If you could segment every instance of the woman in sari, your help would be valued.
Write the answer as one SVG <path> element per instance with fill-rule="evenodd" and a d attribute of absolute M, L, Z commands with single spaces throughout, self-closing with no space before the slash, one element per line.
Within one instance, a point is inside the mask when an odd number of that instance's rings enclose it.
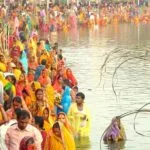
<path fill-rule="evenodd" d="M 12 86 L 11 85 L 12 94 L 13 92 L 13 97 L 16 96 L 16 89 L 15 84 L 16 86 L 16 80 L 15 76 L 10 74 L 11 75 L 7 74 L 9 75 L 5 75 L 7 76 L 5 77 L 7 81 L 8 80 Z"/>
<path fill-rule="evenodd" d="M 20 61 L 22 64 L 24 72 L 25 70 L 26 76 L 28 72 L 28 60 L 27 55 L 24 49 L 21 53 Z"/>
<path fill-rule="evenodd" d="M 76 103 L 74 103 L 72 104 L 68 114 L 68 117 L 70 122 L 73 126 L 73 128 L 74 128 L 77 135 L 75 136 L 80 137 L 88 137 L 90 132 L 90 122 L 91 122 L 89 110 L 84 102 L 85 96 L 83 93 L 79 92 L 78 94 L 77 92 L 76 99 Z"/>
<path fill-rule="evenodd" d="M 16 85 L 16 95 L 18 96 L 22 96 L 22 92 L 23 90 L 26 86 L 26 78 L 24 73 L 23 72 L 20 76 L 18 81 Z"/>
<path fill-rule="evenodd" d="M 30 86 L 34 80 L 34 76 L 35 72 L 33 70 L 29 70 L 28 72 L 27 79 L 28 82 Z"/>
<path fill-rule="evenodd" d="M 19 150 L 37 150 L 37 148 L 35 144 L 34 138 L 33 137 L 29 137 L 27 136 L 25 137 L 21 140 Z"/>
<path fill-rule="evenodd" d="M 44 129 L 44 118 L 40 116 L 35 116 L 34 119 L 34 125 L 41 133 L 43 140 L 42 145 L 41 143 L 42 150 L 44 150 L 45 143 L 47 135 L 46 131 Z"/>
<path fill-rule="evenodd" d="M 36 102 L 35 102 L 38 107 L 38 114 L 36 115 L 41 116 L 42 116 L 44 108 L 46 107 L 46 100 L 44 96 L 44 91 L 41 89 L 37 89 L 35 93 L 36 98 Z"/>
<path fill-rule="evenodd" d="M 54 121 L 51 115 L 51 114 L 50 110 L 51 111 L 47 106 L 43 111 L 44 124 L 44 128 L 46 132 L 49 132 L 52 127 L 54 123 Z"/>
<path fill-rule="evenodd" d="M 111 123 L 106 131 L 103 139 L 105 142 L 110 142 L 108 141 L 115 142 L 122 141 L 126 139 L 126 136 L 124 128 L 120 120 L 120 118 L 116 117 L 114 118 L 113 118 Z"/>
<path fill-rule="evenodd" d="M 36 57 L 35 56 L 31 56 L 30 58 L 29 56 L 29 63 L 28 61 L 29 69 L 31 69 L 36 70 L 36 69 L 38 65 L 37 60 L 36 62 Z"/>
<path fill-rule="evenodd" d="M 42 87 L 44 87 L 49 84 L 51 84 L 51 80 L 48 73 L 48 70 L 44 69 L 43 69 L 41 74 L 38 80 L 40 83 Z"/>
<path fill-rule="evenodd" d="M 75 150 L 76 148 L 75 149 L 75 144 L 72 134 L 70 134 L 70 133 L 65 127 L 62 123 L 58 122 L 56 122 L 53 126 L 51 131 L 50 131 L 46 141 L 45 148 L 44 150 Z"/>
<path fill-rule="evenodd" d="M 29 93 L 27 89 L 24 88 L 22 92 L 23 98 L 28 108 L 32 103 L 32 101 Z"/>
<path fill-rule="evenodd" d="M 56 120 L 61 122 L 62 123 L 63 123 L 66 128 L 67 130 L 68 128 L 68 131 L 72 134 L 74 132 L 73 128 L 68 120 L 68 119 L 65 113 L 63 112 L 61 112 L 57 114 L 57 116 Z"/>
<path fill-rule="evenodd" d="M 36 90 L 41 88 L 41 86 L 39 82 L 35 81 L 34 80 L 31 84 L 30 95 L 33 103 L 35 103 L 36 99 L 35 92 Z"/>
<path fill-rule="evenodd" d="M 66 76 L 69 81 L 70 81 L 71 85 L 71 87 L 72 87 L 78 84 L 76 79 L 73 74 L 70 68 L 67 68 L 66 71 Z"/>
<path fill-rule="evenodd" d="M 0 71 L 5 72 L 6 70 L 5 59 L 3 54 L 0 54 Z"/>
<path fill-rule="evenodd" d="M 69 82 L 66 78 L 63 82 L 64 86 L 64 91 L 61 102 L 60 104 L 56 103 L 55 104 L 57 107 L 57 113 L 62 112 L 66 113 L 67 114 L 71 105 L 71 97 L 70 92 L 71 94 L 71 89 L 68 85 L 69 83 L 67 82 Z"/>
<path fill-rule="evenodd" d="M 4 89 L 3 96 L 4 103 L 3 107 L 5 111 L 6 111 L 11 108 L 12 101 L 13 97 L 13 94 L 11 88 L 7 89 Z"/>
<path fill-rule="evenodd" d="M 47 100 L 48 103 L 51 109 L 55 108 L 54 107 L 55 93 L 55 91 L 52 85 L 51 84 L 47 84 L 46 86 L 45 84 L 45 93 Z"/>
<path fill-rule="evenodd" d="M 16 66 L 13 71 L 13 72 L 15 76 L 17 81 L 18 81 L 22 73 L 23 71 L 24 73 L 23 67 L 21 63 L 17 61 L 15 64 L 16 64 Z"/>
<path fill-rule="evenodd" d="M 53 87 L 55 91 L 61 94 L 63 90 L 62 88 L 62 84 L 63 80 L 62 76 L 57 76 L 59 77 L 55 77 L 57 78 L 55 79 Z"/>

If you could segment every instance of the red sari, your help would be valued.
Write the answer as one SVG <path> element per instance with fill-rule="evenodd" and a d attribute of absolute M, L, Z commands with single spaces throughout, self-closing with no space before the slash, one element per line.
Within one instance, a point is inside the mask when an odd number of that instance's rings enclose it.
<path fill-rule="evenodd" d="M 70 68 L 67 68 L 66 71 L 66 78 L 70 81 L 71 85 L 71 87 L 72 87 L 78 84 L 76 79 L 73 74 Z"/>
<path fill-rule="evenodd" d="M 43 140 L 42 145 L 41 143 L 42 150 L 44 150 L 46 138 L 47 137 L 47 133 L 46 132 L 42 130 L 41 133 Z"/>

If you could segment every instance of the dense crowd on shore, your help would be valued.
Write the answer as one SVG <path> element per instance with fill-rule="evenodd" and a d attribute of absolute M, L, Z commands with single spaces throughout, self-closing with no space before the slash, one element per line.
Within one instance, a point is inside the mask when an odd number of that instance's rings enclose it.
<path fill-rule="evenodd" d="M 1 34 L 0 71 L 0 149 L 3 150 L 45 150 L 72 150 L 76 149 L 74 138 L 89 137 L 90 131 L 90 115 L 89 110 L 84 101 L 85 97 L 84 93 L 80 92 L 78 88 L 78 82 L 71 69 L 66 66 L 65 59 L 63 56 L 63 50 L 59 47 L 58 43 L 53 43 L 47 38 L 42 40 L 39 34 L 43 28 L 40 25 L 40 21 L 34 25 L 33 17 L 29 9 L 25 7 L 25 14 L 20 14 L 20 8 L 16 7 L 8 12 L 6 12 L 5 7 L 1 7 L 1 22 L 7 24 L 7 28 L 5 31 L 2 27 Z M 9 14 L 10 19 L 6 18 L 6 14 Z"/>

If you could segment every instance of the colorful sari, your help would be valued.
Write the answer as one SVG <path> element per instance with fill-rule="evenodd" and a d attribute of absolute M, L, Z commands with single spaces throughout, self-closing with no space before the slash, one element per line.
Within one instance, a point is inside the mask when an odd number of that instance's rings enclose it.
<path fill-rule="evenodd" d="M 59 112 L 63 112 L 67 114 L 71 105 L 71 100 L 72 102 L 70 92 L 71 92 L 71 88 L 67 86 L 66 86 L 64 91 L 60 105 L 64 108 L 62 109 L 61 110 L 58 106 L 57 111 L 57 115 Z"/>
<path fill-rule="evenodd" d="M 54 82 L 54 83 L 53 87 L 56 92 L 61 93 L 62 93 L 62 89 L 63 91 L 62 86 L 61 84 L 60 84 L 58 79 L 57 78 Z"/>
<path fill-rule="evenodd" d="M 48 107 L 44 108 L 43 112 L 44 113 L 45 109 L 48 113 L 48 117 L 46 121 L 44 118 L 44 128 L 46 132 L 49 132 L 52 127 L 54 123 L 54 121 L 50 113 L 50 110 Z M 45 114 L 43 114 L 43 115 L 44 115 Z"/>
<path fill-rule="evenodd" d="M 29 92 L 31 97 L 32 103 L 36 101 L 35 92 L 36 90 L 41 88 L 41 86 L 39 82 L 35 81 L 33 81 L 31 85 L 32 87 L 33 88 L 29 90 L 31 91 Z"/>
<path fill-rule="evenodd" d="M 41 86 L 45 87 L 46 85 L 51 84 L 51 80 L 48 74 L 48 70 L 44 69 L 43 71 L 42 69 L 42 72 L 40 76 L 39 77 L 38 81 L 40 82 Z"/>
<path fill-rule="evenodd" d="M 27 75 L 28 71 L 28 59 L 25 51 L 23 49 L 21 56 L 20 62 L 22 63 L 24 70 Z"/>
<path fill-rule="evenodd" d="M 61 112 L 57 114 L 57 116 L 56 120 L 62 122 L 68 131 L 72 134 L 74 134 L 74 130 L 68 119 L 66 114 L 63 112 Z M 64 118 L 64 120 L 61 120 L 60 116 L 61 114 Z"/>
<path fill-rule="evenodd" d="M 69 81 L 70 81 L 71 85 L 72 86 L 73 86 L 77 85 L 77 81 L 72 72 L 70 68 L 67 68 L 66 71 L 66 76 Z"/>
<path fill-rule="evenodd" d="M 48 102 L 49 105 L 53 107 L 54 107 L 55 93 L 54 89 L 50 84 L 46 86 L 46 95 Z"/>
<path fill-rule="evenodd" d="M 60 129 L 61 133 L 61 138 L 55 135 L 52 129 L 51 131 L 50 131 L 46 141 L 45 148 L 44 150 L 75 150 L 76 148 L 75 149 L 75 144 L 72 134 L 70 134 L 70 133 L 65 127 L 62 123 L 58 122 L 59 124 Z"/>
<path fill-rule="evenodd" d="M 6 72 L 6 65 L 4 63 L 0 62 L 0 71 L 5 72 Z"/>
<path fill-rule="evenodd" d="M 109 126 L 106 131 L 104 135 L 103 140 L 107 142 L 109 141 L 116 142 L 121 141 L 126 139 L 126 136 L 124 128 L 120 121 L 121 120 L 119 120 L 115 118 L 114 118 Z"/>

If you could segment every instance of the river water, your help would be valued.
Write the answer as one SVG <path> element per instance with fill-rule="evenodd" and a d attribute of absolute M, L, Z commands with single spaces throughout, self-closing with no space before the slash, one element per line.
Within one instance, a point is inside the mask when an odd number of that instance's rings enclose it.
<path fill-rule="evenodd" d="M 71 67 L 79 83 L 79 90 L 85 93 L 86 97 L 85 101 L 89 106 L 91 113 L 92 122 L 91 135 L 89 139 L 82 139 L 77 141 L 77 150 L 100 150 L 100 140 L 101 136 L 113 117 L 129 111 L 138 109 L 146 103 L 150 103 L 150 29 L 150 25 L 141 25 L 137 26 L 132 24 L 121 24 L 117 26 L 111 25 L 97 29 L 91 29 L 89 30 L 85 28 L 74 29 L 66 33 L 59 33 L 58 41 L 63 51 L 68 67 Z M 126 130 L 127 139 L 125 142 L 117 144 L 107 145 L 101 142 L 101 150 L 105 150 L 109 149 L 114 150 L 150 150 L 150 137 L 145 137 L 150 135 L 150 113 L 139 113 L 135 122 L 137 131 L 147 136 L 141 136 L 135 133 L 133 127 L 134 119 L 134 115 L 126 117 L 121 120 Z M 150 109 L 150 106 L 146 106 L 147 109 Z"/>

